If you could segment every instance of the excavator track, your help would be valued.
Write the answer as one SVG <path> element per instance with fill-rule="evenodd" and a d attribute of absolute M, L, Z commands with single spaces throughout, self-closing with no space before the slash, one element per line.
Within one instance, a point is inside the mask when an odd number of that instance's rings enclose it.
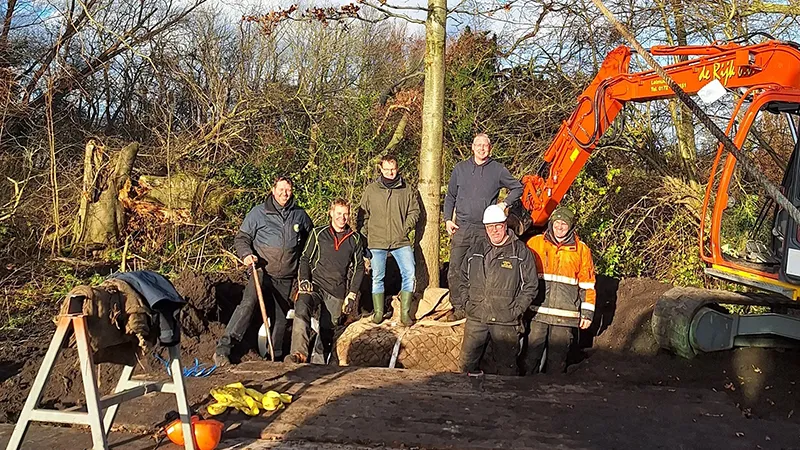
<path fill-rule="evenodd" d="M 729 313 L 719 304 L 759 305 L 782 309 L 799 308 L 799 304 L 790 300 L 762 294 L 745 294 L 726 291 L 683 287 L 674 287 L 663 294 L 655 304 L 651 324 L 653 334 L 660 347 L 684 358 L 692 358 L 702 352 L 731 349 L 734 345 L 745 345 L 746 340 L 751 340 L 759 336 L 770 335 L 797 340 L 800 327 L 800 319 L 781 314 L 766 314 L 741 316 Z"/>

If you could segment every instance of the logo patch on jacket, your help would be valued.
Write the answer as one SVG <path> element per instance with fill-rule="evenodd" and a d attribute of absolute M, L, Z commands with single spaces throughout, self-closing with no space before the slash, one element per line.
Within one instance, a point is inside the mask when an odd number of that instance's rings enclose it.
<path fill-rule="evenodd" d="M 513 266 L 511 262 L 507 260 L 503 260 L 501 264 L 501 268 L 509 269 L 513 269 Z"/>
<path fill-rule="evenodd" d="M 299 232 L 300 230 L 300 225 L 298 224 L 294 224 L 293 227 L 294 232 Z"/>

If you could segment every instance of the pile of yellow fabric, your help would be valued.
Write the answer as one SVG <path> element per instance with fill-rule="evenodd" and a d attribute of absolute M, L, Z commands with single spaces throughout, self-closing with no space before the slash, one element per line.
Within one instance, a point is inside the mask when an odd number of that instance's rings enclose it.
<path fill-rule="evenodd" d="M 228 407 L 232 407 L 241 411 L 248 415 L 253 416 L 258 415 L 262 409 L 267 411 L 271 411 L 283 408 L 285 404 L 289 404 L 292 400 L 292 396 L 288 394 L 282 394 L 275 391 L 269 391 L 264 395 L 257 390 L 245 387 L 241 382 L 237 382 L 221 387 L 211 389 L 210 393 L 217 402 L 207 406 L 208 413 L 212 415 L 218 415 L 224 412 Z"/>

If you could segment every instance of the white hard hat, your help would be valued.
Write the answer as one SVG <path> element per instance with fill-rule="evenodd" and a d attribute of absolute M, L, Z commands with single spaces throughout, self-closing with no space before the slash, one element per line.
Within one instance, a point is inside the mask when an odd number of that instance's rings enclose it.
<path fill-rule="evenodd" d="M 496 204 L 494 204 L 487 207 L 484 212 L 483 217 L 483 223 L 486 224 L 501 223 L 506 221 L 507 217 L 503 207 Z"/>

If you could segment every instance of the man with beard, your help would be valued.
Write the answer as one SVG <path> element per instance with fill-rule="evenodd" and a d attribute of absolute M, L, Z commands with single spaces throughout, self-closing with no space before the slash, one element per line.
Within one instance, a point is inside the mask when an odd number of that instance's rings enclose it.
<path fill-rule="evenodd" d="M 271 321 L 271 331 L 276 361 L 287 353 L 288 342 L 284 338 L 287 326 L 286 314 L 291 308 L 290 294 L 297 272 L 300 255 L 307 237 L 313 227 L 312 221 L 306 212 L 297 205 L 292 194 L 293 184 L 290 178 L 282 176 L 276 179 L 271 194 L 264 203 L 253 208 L 248 214 L 234 240 L 235 250 L 245 266 L 249 268 L 255 263 L 265 300 L 268 317 Z M 214 360 L 218 367 L 230 364 L 229 356 L 234 343 L 241 340 L 251 321 L 258 298 L 252 272 L 240 303 L 236 308 L 216 349 Z"/>
<path fill-rule="evenodd" d="M 333 350 L 335 329 L 339 324 L 342 313 L 348 313 L 357 307 L 357 295 L 364 273 L 364 253 L 363 238 L 360 234 L 349 227 L 350 209 L 349 203 L 343 199 L 337 199 L 332 202 L 329 214 L 331 218 L 331 224 L 315 228 L 310 236 L 300 259 L 299 274 L 299 293 L 295 308 L 295 316 L 293 325 L 291 355 L 286 359 L 292 362 L 301 363 L 308 361 L 311 317 L 319 307 L 319 330 L 317 339 L 316 352 L 323 358 L 323 362 L 327 363 Z"/>
<path fill-rule="evenodd" d="M 528 353 L 526 360 L 527 370 L 533 373 L 538 366 L 540 372 L 563 373 L 566 369 L 568 352 L 572 343 L 576 328 L 588 329 L 592 322 L 596 304 L 595 273 L 591 252 L 588 246 L 579 239 L 574 229 L 574 212 L 561 206 L 552 213 L 547 230 L 544 234 L 532 237 L 526 245 L 535 253 L 538 272 L 545 285 L 543 303 L 532 306 L 533 316 L 528 337 Z"/>

